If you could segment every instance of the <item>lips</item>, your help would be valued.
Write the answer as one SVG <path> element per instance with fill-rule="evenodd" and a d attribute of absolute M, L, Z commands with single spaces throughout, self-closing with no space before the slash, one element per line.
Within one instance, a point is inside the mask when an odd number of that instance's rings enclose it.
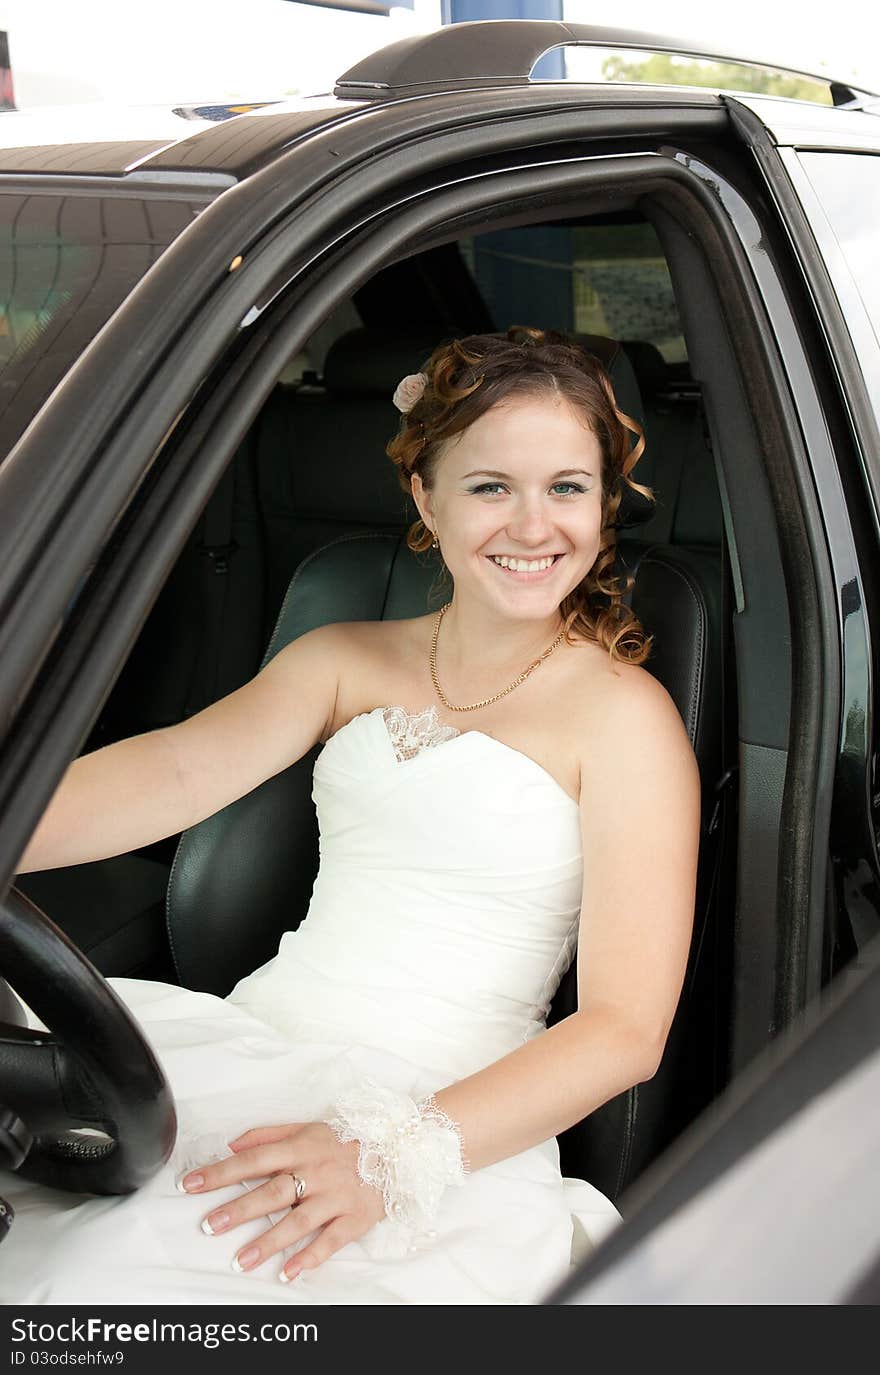
<path fill-rule="evenodd" d="M 486 556 L 489 563 L 504 577 L 521 582 L 539 582 L 549 579 L 553 574 L 555 569 L 564 555 L 556 554 L 553 558 L 553 563 L 543 570 L 520 572 L 503 567 L 495 561 L 494 556 Z"/>

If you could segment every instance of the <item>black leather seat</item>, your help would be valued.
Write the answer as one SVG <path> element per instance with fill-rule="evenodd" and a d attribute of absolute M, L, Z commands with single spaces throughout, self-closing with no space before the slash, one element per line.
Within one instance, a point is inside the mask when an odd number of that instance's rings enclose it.
<path fill-rule="evenodd" d="M 272 957 L 283 930 L 296 928 L 306 912 L 318 861 L 316 817 L 311 799 L 311 774 L 319 746 L 298 763 L 183 835 L 172 871 L 167 904 L 169 935 L 178 976 L 183 985 L 225 995 L 240 976 Z M 718 572 L 711 555 L 655 547 L 640 557 L 633 602 L 659 646 L 652 668 L 676 701 L 698 755 L 706 784 L 717 776 L 719 659 L 716 648 L 719 633 Z M 303 562 L 292 580 L 266 659 L 288 642 L 318 625 L 331 622 L 407 617 L 426 613 L 446 598 L 432 594 L 438 566 L 427 557 L 411 555 L 402 536 L 381 532 L 343 536 L 318 550 Z M 564 1170 L 585 1177 L 611 1196 L 617 1195 L 670 1129 L 670 1110 L 684 1073 L 691 1011 L 685 998 L 661 1075 L 604 1106 L 561 1139 Z M 563 1016 L 577 1004 L 574 966 L 564 978 L 554 1003 L 553 1016 Z"/>

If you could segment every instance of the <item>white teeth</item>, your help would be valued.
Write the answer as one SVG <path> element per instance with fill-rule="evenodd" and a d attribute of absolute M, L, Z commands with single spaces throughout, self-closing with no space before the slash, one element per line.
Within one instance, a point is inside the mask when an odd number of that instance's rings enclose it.
<path fill-rule="evenodd" d="M 517 572 L 543 571 L 552 565 L 554 561 L 554 556 L 532 561 L 511 558 L 506 556 L 492 556 L 494 561 L 501 566 Z"/>

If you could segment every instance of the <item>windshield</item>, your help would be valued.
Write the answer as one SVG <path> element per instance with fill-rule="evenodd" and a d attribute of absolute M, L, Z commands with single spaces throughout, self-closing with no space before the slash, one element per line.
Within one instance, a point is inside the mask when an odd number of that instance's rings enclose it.
<path fill-rule="evenodd" d="M 181 198 L 151 199 L 114 190 L 107 194 L 9 188 L 0 197 L 0 458 L 4 457 L 40 407 L 105 322 L 165 248 L 203 207 L 199 202 Z"/>

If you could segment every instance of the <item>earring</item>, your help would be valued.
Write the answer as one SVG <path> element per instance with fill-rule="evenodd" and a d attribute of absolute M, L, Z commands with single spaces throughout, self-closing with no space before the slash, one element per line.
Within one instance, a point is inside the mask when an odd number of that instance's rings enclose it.
<path fill-rule="evenodd" d="M 439 549 L 439 543 L 435 533 L 433 537 L 431 546 L 433 550 Z"/>

